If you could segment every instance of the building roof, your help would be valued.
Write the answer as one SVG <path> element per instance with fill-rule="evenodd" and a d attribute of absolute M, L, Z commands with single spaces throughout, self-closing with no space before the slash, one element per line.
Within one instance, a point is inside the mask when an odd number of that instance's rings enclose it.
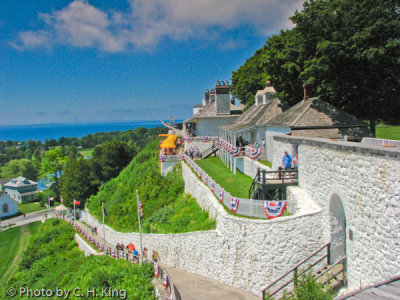
<path fill-rule="evenodd" d="M 232 104 L 230 104 L 230 114 L 222 114 L 218 115 L 216 112 L 216 108 L 215 101 L 213 101 L 213 102 L 203 107 L 200 111 L 195 114 L 190 118 L 184 121 L 184 123 L 187 123 L 192 121 L 196 119 L 207 118 L 219 118 L 236 117 L 241 113 L 244 107 L 244 105 L 236 106 Z"/>
<path fill-rule="evenodd" d="M 8 183 L 5 184 L 5 187 L 17 187 L 28 186 L 33 185 L 38 183 L 33 181 L 32 181 L 24 177 L 20 176 L 19 177 L 11 179 Z"/>
<path fill-rule="evenodd" d="M 268 101 L 267 104 L 253 105 L 240 116 L 234 123 L 222 126 L 221 128 L 232 132 L 255 126 L 265 126 L 266 123 L 272 119 L 282 113 L 282 104 L 280 99 L 276 98 Z"/>
<path fill-rule="evenodd" d="M 292 128 L 292 135 L 334 138 L 343 137 L 344 135 L 353 136 L 368 136 L 369 134 L 368 125 L 355 117 L 322 100 L 315 98 L 311 98 L 306 100 L 303 100 L 268 122 L 267 121 L 267 126 Z"/>
<path fill-rule="evenodd" d="M 198 104 L 192 107 L 194 108 L 198 108 L 202 107 L 202 103 Z"/>

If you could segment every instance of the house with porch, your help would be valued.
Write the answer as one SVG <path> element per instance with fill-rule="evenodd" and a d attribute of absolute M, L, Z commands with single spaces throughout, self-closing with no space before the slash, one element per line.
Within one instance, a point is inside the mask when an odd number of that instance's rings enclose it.
<path fill-rule="evenodd" d="M 275 89 L 270 84 L 268 80 L 264 90 L 259 90 L 255 96 L 255 104 L 243 113 L 236 121 L 231 124 L 224 125 L 219 127 L 219 136 L 235 146 L 245 146 L 249 144 L 256 144 L 261 148 L 263 139 L 265 139 L 265 127 L 268 121 L 269 121 L 282 113 L 284 106 L 279 98 L 277 98 Z"/>
<path fill-rule="evenodd" d="M 0 192 L 0 218 L 2 218 L 12 216 L 18 213 L 18 205 L 16 201 L 14 200 L 8 195 L 3 191 L 4 192 Z"/>
<path fill-rule="evenodd" d="M 205 97 L 201 105 L 196 105 L 194 108 L 194 115 L 183 122 L 183 128 L 189 135 L 206 136 L 218 136 L 218 127 L 227 124 L 234 122 L 242 113 L 244 105 L 236 106 L 230 96 L 230 84 L 226 81 L 217 81 L 214 89 L 206 90 Z"/>
<path fill-rule="evenodd" d="M 24 177 L 20 176 L 12 179 L 4 185 L 4 190 L 6 194 L 7 194 L 18 203 L 30 202 L 35 200 L 37 191 L 38 190 L 37 183 Z"/>
<path fill-rule="evenodd" d="M 322 138 L 336 140 L 361 141 L 363 137 L 371 136 L 368 125 L 354 116 L 343 111 L 333 105 L 326 102 L 318 98 L 314 97 L 309 99 L 305 98 L 284 112 L 266 123 L 264 128 L 265 132 L 266 150 L 266 158 L 269 162 L 273 160 L 273 137 L 277 135 L 284 134 L 293 136 L 297 136 L 317 138 Z M 294 148 L 291 153 L 298 152 Z"/>

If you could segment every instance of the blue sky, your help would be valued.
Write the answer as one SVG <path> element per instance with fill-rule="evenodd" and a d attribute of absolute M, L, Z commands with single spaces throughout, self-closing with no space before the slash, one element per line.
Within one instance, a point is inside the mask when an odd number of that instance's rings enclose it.
<path fill-rule="evenodd" d="M 176 119 L 184 119 L 191 115 L 193 106 L 200 102 L 206 88 L 212 88 L 217 80 L 230 80 L 232 70 L 236 69 L 264 43 L 267 37 L 292 26 L 288 18 L 297 9 L 301 9 L 302 1 L 292 0 L 129 0 L 110 1 L 106 0 L 43 0 L 39 1 L 25 0 L 1 0 L 0 5 L 0 125 L 77 122 L 97 122 L 168 119 L 172 115 Z"/>

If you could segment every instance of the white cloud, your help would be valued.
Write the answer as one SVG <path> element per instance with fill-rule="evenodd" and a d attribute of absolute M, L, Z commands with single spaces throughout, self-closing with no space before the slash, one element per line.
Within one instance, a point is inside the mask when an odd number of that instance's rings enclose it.
<path fill-rule="evenodd" d="M 11 45 L 20 50 L 42 46 L 49 47 L 56 45 L 69 45 L 84 48 L 90 47 L 99 49 L 106 52 L 118 52 L 130 49 L 150 49 L 165 38 L 173 40 L 182 40 L 193 38 L 213 39 L 223 37 L 223 33 L 228 30 L 234 30 L 243 25 L 252 27 L 256 33 L 266 35 L 277 33 L 281 28 L 287 28 L 291 26 L 288 18 L 295 10 L 300 8 L 302 1 L 296 0 L 199 0 L 195 1 L 181 0 L 131 0 L 129 11 L 104 11 L 92 5 L 86 0 L 75 0 L 62 9 L 48 14 L 38 14 L 44 22 L 44 28 L 37 31 L 21 31 Z M 230 40 L 230 44 L 226 49 L 235 44 Z"/>

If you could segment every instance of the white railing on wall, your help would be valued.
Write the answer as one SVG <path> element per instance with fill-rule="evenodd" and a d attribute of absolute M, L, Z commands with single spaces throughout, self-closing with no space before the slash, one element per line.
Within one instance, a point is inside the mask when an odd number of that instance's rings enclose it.
<path fill-rule="evenodd" d="M 363 144 L 375 145 L 380 146 L 387 147 L 395 150 L 400 151 L 400 141 L 396 140 L 379 139 L 375 138 L 366 138 L 364 137 L 361 142 Z"/>
<path fill-rule="evenodd" d="M 258 200 L 242 198 L 233 197 L 230 193 L 226 191 L 205 172 L 191 159 L 187 155 L 182 155 L 184 159 L 191 168 L 209 189 L 214 193 L 216 197 L 227 209 L 232 210 L 232 199 L 238 199 L 239 201 L 237 209 L 235 214 L 249 217 L 253 217 L 267 219 L 264 207 L 264 200 Z M 297 203 L 294 201 L 287 201 L 287 206 L 283 216 L 294 215 L 296 211 L 297 207 Z"/>

